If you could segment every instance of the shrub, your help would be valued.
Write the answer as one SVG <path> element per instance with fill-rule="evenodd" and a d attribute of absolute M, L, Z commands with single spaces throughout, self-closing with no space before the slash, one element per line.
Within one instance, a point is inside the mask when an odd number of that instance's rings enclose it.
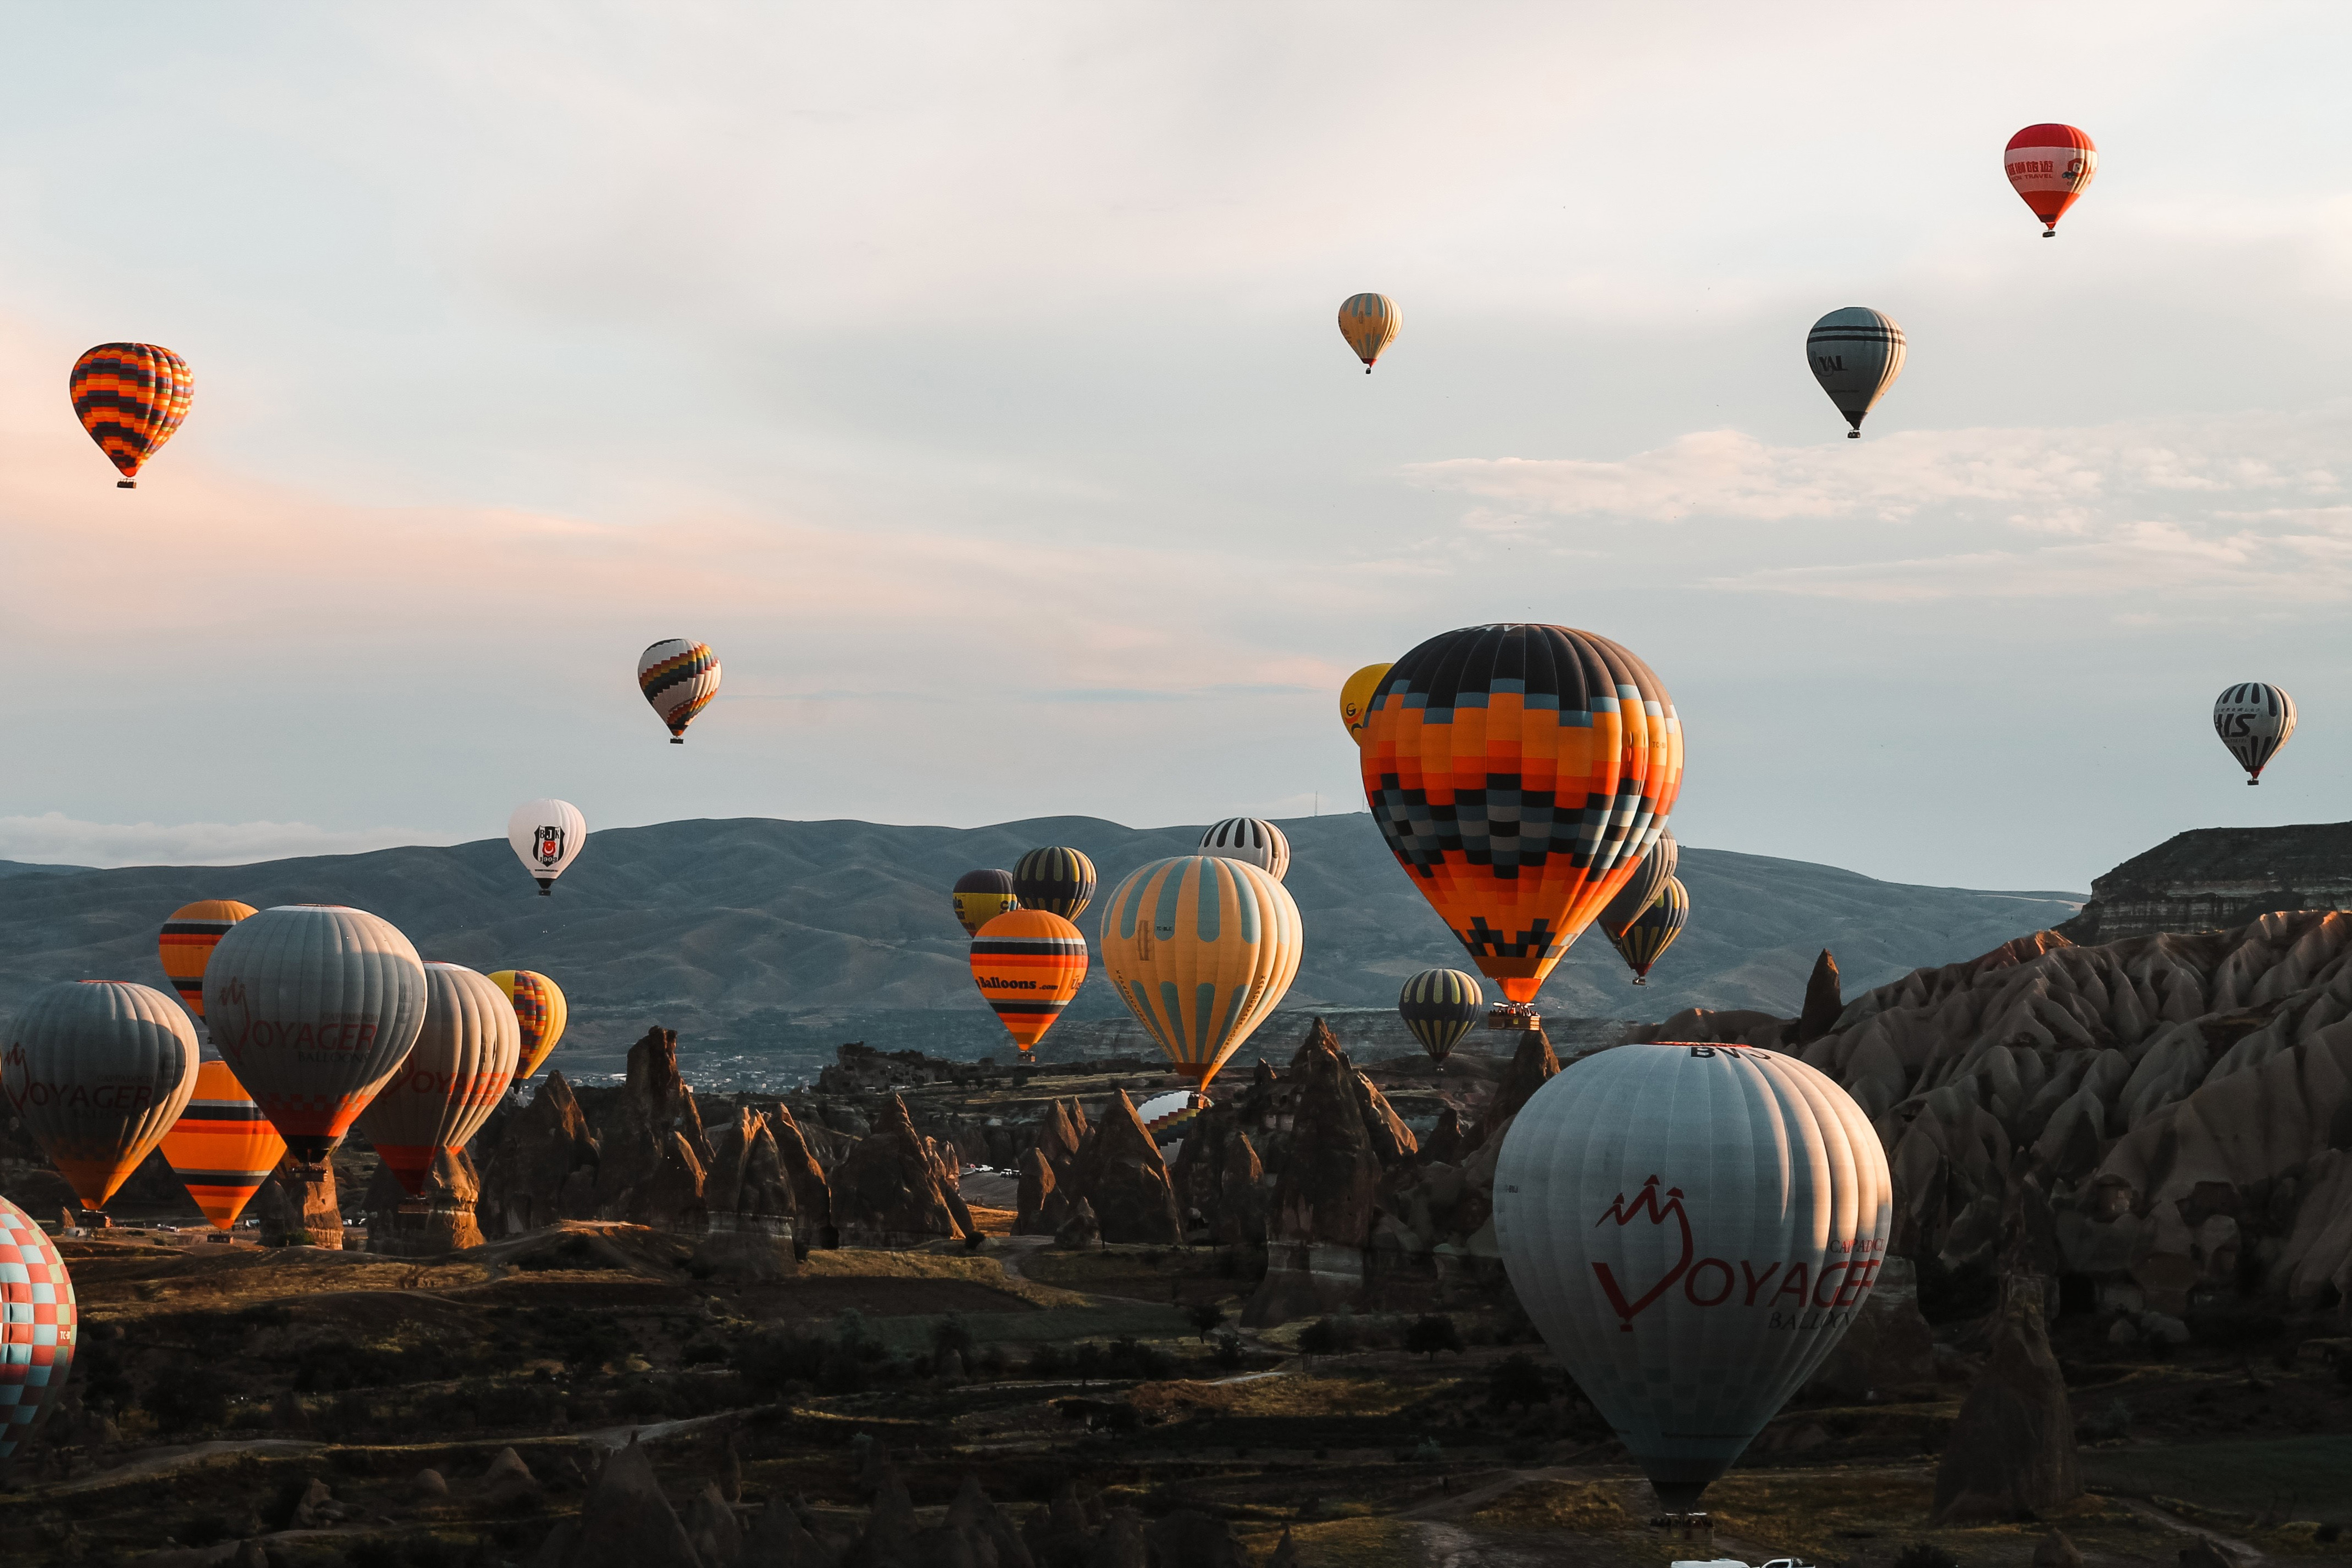
<path fill-rule="evenodd" d="M 1070 1370 L 1070 1358 L 1058 1343 L 1049 1342 L 1037 1344 L 1030 1352 L 1025 1366 L 1026 1374 L 1032 1378 L 1047 1379 L 1064 1375 Z"/>
<path fill-rule="evenodd" d="M 1461 1352 L 1464 1347 L 1461 1336 L 1452 1318 L 1444 1314 L 1425 1314 L 1416 1319 L 1404 1332 L 1403 1347 L 1408 1352 L 1423 1354 L 1433 1362 L 1436 1354 L 1442 1352 Z"/>
<path fill-rule="evenodd" d="M 163 1431 L 175 1434 L 198 1428 L 212 1429 L 226 1425 L 232 1380 L 215 1365 L 194 1364 L 157 1378 L 142 1401 Z"/>
<path fill-rule="evenodd" d="M 1345 1354 L 1356 1347 L 1357 1331 L 1353 1319 L 1344 1316 L 1320 1318 L 1302 1331 L 1298 1342 L 1300 1352 L 1308 1356 Z"/>
<path fill-rule="evenodd" d="M 1497 1410 L 1542 1405 L 1549 1401 L 1551 1390 L 1544 1371 L 1526 1352 L 1516 1352 L 1492 1367 L 1488 1379 L 1487 1404 Z"/>
<path fill-rule="evenodd" d="M 932 1333 L 932 1344 L 935 1356 L 952 1352 L 968 1362 L 973 1351 L 974 1340 L 973 1335 L 960 1315 L 950 1313 L 935 1325 Z"/>
<path fill-rule="evenodd" d="M 1143 1344 L 1130 1335 L 1116 1340 L 1103 1355 L 1108 1375 L 1145 1379 L 1164 1378 L 1173 1370 L 1173 1359 L 1166 1352 Z"/>
<path fill-rule="evenodd" d="M 1204 1344 L 1208 1342 L 1210 1334 L 1226 1321 L 1226 1314 L 1222 1306 L 1213 1303 L 1202 1303 L 1188 1310 L 1187 1318 Z"/>
<path fill-rule="evenodd" d="M 1958 1559 L 1947 1549 L 1929 1542 L 1915 1542 L 1903 1548 L 1894 1558 L 1894 1568 L 1959 1568 Z"/>
<path fill-rule="evenodd" d="M 1211 1358 L 1218 1367 L 1230 1372 L 1244 1364 L 1244 1355 L 1243 1342 L 1237 1335 L 1229 1331 L 1217 1334 Z"/>
<path fill-rule="evenodd" d="M 1072 1369 L 1083 1385 L 1106 1376 L 1106 1359 L 1102 1347 L 1092 1342 L 1087 1342 L 1078 1346 L 1073 1359 Z"/>

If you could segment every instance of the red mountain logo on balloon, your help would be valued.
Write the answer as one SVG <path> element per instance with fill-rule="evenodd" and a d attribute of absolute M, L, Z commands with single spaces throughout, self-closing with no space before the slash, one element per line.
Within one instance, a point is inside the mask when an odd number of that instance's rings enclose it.
<path fill-rule="evenodd" d="M 1659 1177 L 1653 1175 L 1647 1180 L 1639 1195 L 1629 1204 L 1622 1191 L 1595 1222 L 1596 1226 L 1612 1220 L 1622 1228 L 1645 1217 L 1654 1225 L 1664 1226 L 1670 1216 L 1680 1228 L 1681 1245 L 1678 1261 L 1644 1292 L 1631 1301 L 1608 1264 L 1595 1259 L 1591 1265 L 1612 1306 L 1621 1318 L 1621 1331 L 1632 1331 L 1633 1319 L 1655 1302 L 1686 1273 L 1694 1259 L 1695 1243 L 1688 1216 L 1683 1206 L 1684 1194 L 1680 1187 L 1667 1189 L 1663 1205 L 1658 1197 Z"/>

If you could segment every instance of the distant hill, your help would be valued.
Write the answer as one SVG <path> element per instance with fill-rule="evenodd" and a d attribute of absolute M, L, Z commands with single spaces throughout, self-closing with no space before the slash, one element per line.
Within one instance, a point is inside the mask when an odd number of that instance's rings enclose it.
<path fill-rule="evenodd" d="M 1093 857 L 1108 888 L 1139 863 L 1194 847 L 1199 826 L 1137 829 L 1094 818 L 1063 816 L 971 829 L 757 819 L 689 821 L 596 832 L 551 898 L 541 899 L 503 840 L 272 861 L 239 868 L 52 868 L 0 878 L 0 1009 L 56 979 L 123 978 L 163 986 L 153 933 L 171 910 L 197 898 L 353 903 L 398 923 L 425 956 L 482 968 L 531 967 L 555 975 L 572 1000 L 573 1026 L 559 1060 L 577 1071 L 616 1071 L 627 1045 L 651 1023 L 678 1029 L 686 1059 L 703 1079 L 789 1077 L 844 1039 L 970 1056 L 1006 1047 L 968 978 L 965 939 L 948 909 L 948 888 L 966 868 L 1010 865 L 1031 847 L 1068 843 Z M 1541 999 L 1552 1014 L 1651 1020 L 1689 1005 L 1795 1011 L 1817 950 L 1835 950 L 1851 994 L 1922 966 L 1964 958 L 2074 913 L 2079 894 L 1983 892 L 1890 884 L 1824 866 L 1686 847 L 1681 872 L 1694 897 L 1693 925 L 1642 989 L 1597 935 L 1578 944 Z M 1286 882 L 1306 917 L 1307 955 L 1287 1008 L 1389 1008 L 1402 979 L 1423 967 L 1461 965 L 1463 954 L 1391 858 L 1368 814 L 1286 821 L 1297 858 Z M 1066 1024 L 1125 1016 L 1100 970 L 1090 975 Z"/>
<path fill-rule="evenodd" d="M 2337 909 L 2352 905 L 2352 822 L 2346 823 L 2200 829 L 2183 832 L 2095 879 L 2090 900 L 2079 915 L 2061 928 L 2061 934 L 2086 945 L 2162 932 L 2185 933 L 2236 928 L 2267 912 Z"/>

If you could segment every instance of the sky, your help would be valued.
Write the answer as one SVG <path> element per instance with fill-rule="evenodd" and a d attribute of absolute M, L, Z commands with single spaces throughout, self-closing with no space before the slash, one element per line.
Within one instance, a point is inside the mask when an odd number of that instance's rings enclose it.
<path fill-rule="evenodd" d="M 0 6 L 0 629 L 16 677 L 0 694 L 0 858 L 78 863 L 214 862 L 496 836 L 519 801 L 560 795 L 599 826 L 743 815 L 966 825 L 1076 812 L 1138 825 L 1363 809 L 1335 691 L 1347 673 L 1459 625 L 1528 618 L 1592 629 L 1642 654 L 1675 696 L 1688 746 L 1675 828 L 1685 843 L 1831 863 L 1891 880 L 2063 890 L 2187 827 L 2340 820 L 2352 747 L 2336 697 L 2352 673 L 2352 107 L 2336 80 L 2352 11 L 2316 5 L 1277 6 L 132 4 Z M 117 338 L 168 344 L 194 367 L 194 412 L 129 492 L 73 421 L 64 383 L 81 349 Z M 1805 329 L 1847 304 L 1884 309 L 1906 329 L 1908 365 L 1855 443 L 1806 371 Z M 2083 125 L 2101 147 L 2098 181 L 2047 242 L 2000 170 L 2009 133 L 2042 119 Z M 680 635 L 717 647 L 723 694 L 675 748 L 633 684 L 638 649 Z M 2212 696 L 2246 679 L 2291 690 L 2304 725 L 2254 792 L 2210 732 Z M 1403 331 L 1369 378 L 1338 335 L 1339 300 L 1369 289 L 1398 301 Z"/>

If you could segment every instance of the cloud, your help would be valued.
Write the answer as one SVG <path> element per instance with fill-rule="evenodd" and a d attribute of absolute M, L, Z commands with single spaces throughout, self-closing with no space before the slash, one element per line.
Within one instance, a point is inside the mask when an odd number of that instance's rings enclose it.
<path fill-rule="evenodd" d="M 335 831 L 300 823 L 111 824 L 77 820 L 54 812 L 37 816 L 0 816 L 0 859 L 36 864 L 100 867 L 146 865 L 241 865 L 291 857 L 349 854 L 414 844 L 444 845 L 457 842 L 457 837 L 400 827 Z"/>

